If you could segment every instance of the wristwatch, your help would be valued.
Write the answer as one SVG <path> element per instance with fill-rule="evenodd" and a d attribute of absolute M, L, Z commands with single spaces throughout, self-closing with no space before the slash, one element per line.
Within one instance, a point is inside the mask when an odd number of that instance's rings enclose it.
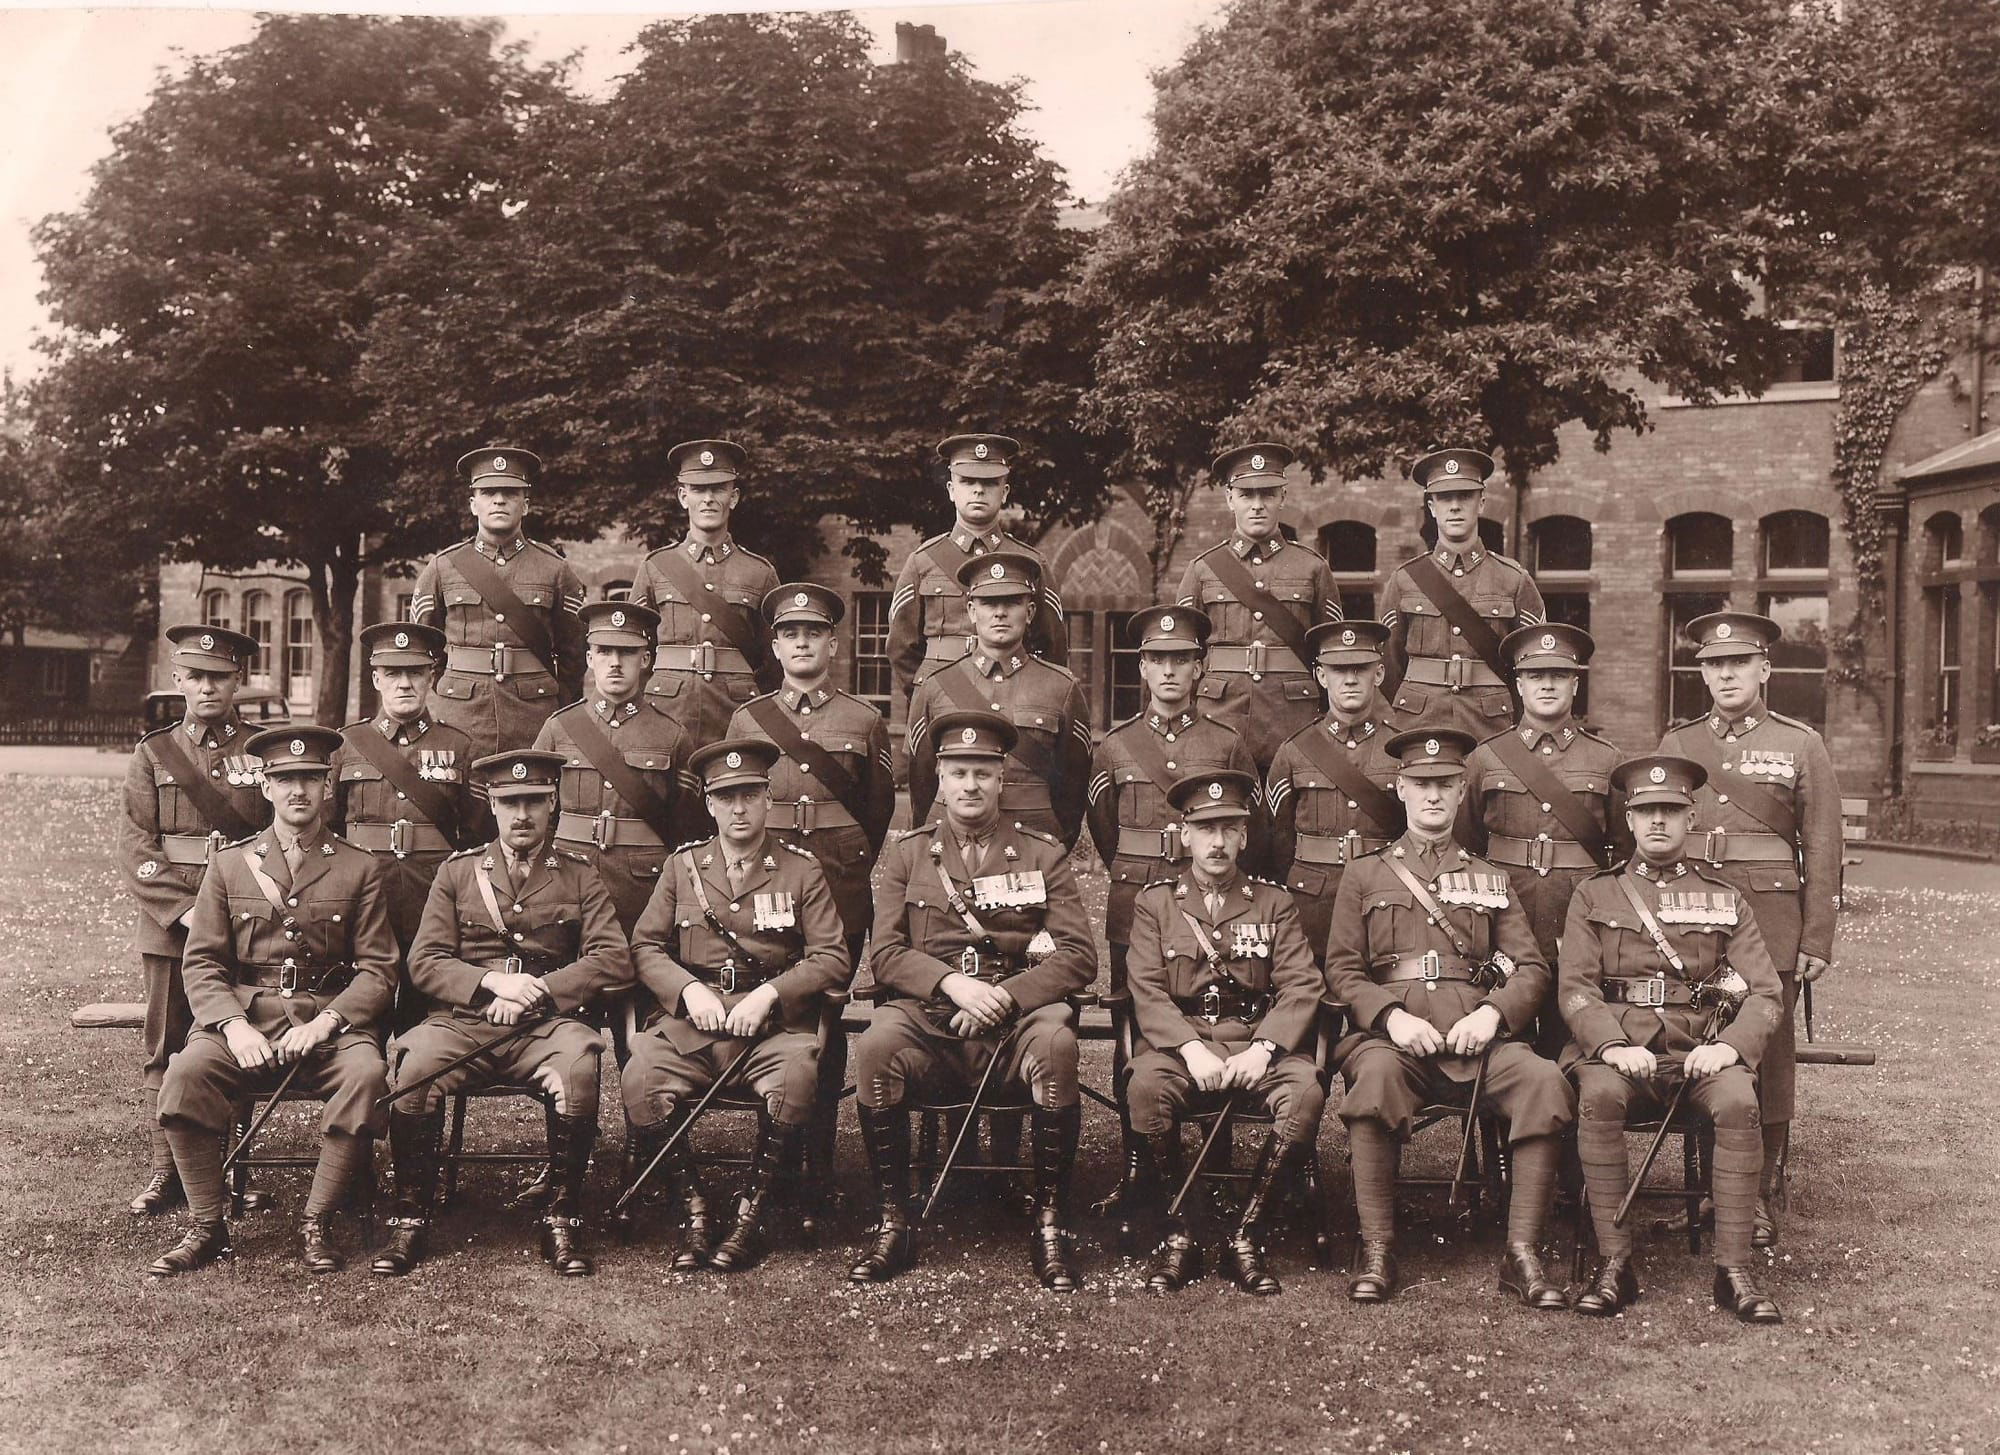
<path fill-rule="evenodd" d="M 332 1007 L 328 1006 L 323 1008 L 320 1013 L 327 1016 L 331 1017 L 334 1022 L 334 1031 L 336 1035 L 349 1028 L 349 1023 L 342 1013 Z"/>
<path fill-rule="evenodd" d="M 1259 1038 L 1253 1040 L 1250 1044 L 1252 1048 L 1262 1048 L 1267 1055 L 1275 1059 L 1279 1052 L 1279 1048 L 1275 1042 L 1267 1038 Z"/>

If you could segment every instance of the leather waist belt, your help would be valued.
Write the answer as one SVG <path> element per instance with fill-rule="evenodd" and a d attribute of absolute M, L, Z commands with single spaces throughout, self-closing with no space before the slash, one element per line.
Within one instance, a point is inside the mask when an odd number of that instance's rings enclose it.
<path fill-rule="evenodd" d="M 411 852 L 450 851 L 453 846 L 441 831 L 427 822 L 401 819 L 391 824 L 368 823 L 348 824 L 344 837 L 354 846 L 373 852 L 391 852 L 399 858 Z"/>
<path fill-rule="evenodd" d="M 1049 785 L 1044 781 L 1004 781 L 1001 790 L 1002 814 L 1022 809 L 1052 810 L 1052 800 Z"/>
<path fill-rule="evenodd" d="M 237 985 L 278 989 L 286 999 L 297 992 L 330 995 L 345 989 L 354 977 L 354 967 L 346 964 L 326 965 L 301 965 L 293 958 L 281 962 L 240 964 L 235 969 L 233 978 Z"/>
<path fill-rule="evenodd" d="M 1181 862 L 1185 857 L 1185 848 L 1182 842 L 1180 826 L 1176 824 L 1160 829 L 1147 829 L 1119 826 L 1114 856 Z"/>
<path fill-rule="evenodd" d="M 534 952 L 510 954 L 504 957 L 469 962 L 484 970 L 500 971 L 504 973 L 546 975 L 563 967 L 555 955 Z"/>
<path fill-rule="evenodd" d="M 1364 836 L 1353 830 L 1341 836 L 1301 833 L 1297 834 L 1294 862 L 1317 865 L 1344 865 L 1365 854 L 1375 852 L 1388 846 L 1391 840 Z"/>
<path fill-rule="evenodd" d="M 452 645 L 447 647 L 446 666 L 449 671 L 491 676 L 498 682 L 510 675 L 546 674 L 548 669 L 533 653 L 518 645 L 495 644 L 487 647 Z"/>
<path fill-rule="evenodd" d="M 1646 977 L 1606 977 L 1602 983 L 1603 998 L 1609 1003 L 1648 1007 L 1687 1006 L 1692 1003 L 1691 988 L 1681 981 L 1669 981 L 1663 976 Z"/>
<path fill-rule="evenodd" d="M 1308 675 L 1309 669 L 1284 644 L 1260 643 L 1210 646 L 1204 664 L 1208 671 L 1279 675 Z"/>
<path fill-rule="evenodd" d="M 615 816 L 605 813 L 594 815 L 566 811 L 559 814 L 555 837 L 559 841 L 600 848 L 629 847 L 667 848 L 664 840 L 641 818 Z"/>
<path fill-rule="evenodd" d="M 820 829 L 859 828 L 859 823 L 844 805 L 836 801 L 821 801 L 808 798 L 796 800 L 774 800 L 770 806 L 767 828 L 777 831 L 808 833 Z"/>
<path fill-rule="evenodd" d="M 168 863 L 181 866 L 205 865 L 225 842 L 220 833 L 196 834 L 161 834 L 162 851 Z"/>
<path fill-rule="evenodd" d="M 707 642 L 690 644 L 668 644 L 657 647 L 654 670 L 682 670 L 710 674 L 717 672 L 747 674 L 753 671 L 743 653 L 734 647 Z"/>
<path fill-rule="evenodd" d="M 1596 861 L 1585 847 L 1572 840 L 1549 838 L 1524 839 L 1494 834 L 1489 836 L 1487 857 L 1495 862 L 1513 867 L 1525 867 L 1545 875 L 1550 869 L 1597 869 Z"/>
<path fill-rule="evenodd" d="M 1443 686 L 1455 691 L 1475 687 L 1505 687 L 1506 683 L 1486 662 L 1475 656 L 1457 656 L 1447 659 L 1423 656 L 1412 656 L 1408 659 L 1404 680 L 1422 685 Z"/>
<path fill-rule="evenodd" d="M 733 994 L 754 989 L 775 978 L 781 971 L 758 972 L 738 965 L 733 959 L 720 967 L 686 967 L 700 982 L 725 994 Z"/>
<path fill-rule="evenodd" d="M 1768 832 L 1740 832 L 1714 828 L 1692 837 L 1689 844 L 1691 856 L 1700 858 L 1712 865 L 1734 862 L 1796 863 L 1796 849 L 1791 841 L 1777 834 Z"/>
<path fill-rule="evenodd" d="M 1212 1026 L 1227 1018 L 1248 1024 L 1261 1019 L 1268 1010 L 1272 999 L 1269 993 L 1255 992 L 1236 984 L 1212 981 L 1197 995 L 1173 998 L 1177 1007 L 1187 1017 L 1201 1020 Z"/>
<path fill-rule="evenodd" d="M 970 654 L 976 648 L 977 640 L 975 635 L 948 634 L 926 637 L 924 645 L 924 660 L 932 662 L 949 662 Z"/>
<path fill-rule="evenodd" d="M 1423 981 L 1427 983 L 1476 983 L 1468 967 L 1461 965 L 1448 967 L 1437 951 L 1427 951 L 1422 954 L 1385 957 L 1371 967 L 1371 977 L 1378 985 L 1410 981 Z"/>

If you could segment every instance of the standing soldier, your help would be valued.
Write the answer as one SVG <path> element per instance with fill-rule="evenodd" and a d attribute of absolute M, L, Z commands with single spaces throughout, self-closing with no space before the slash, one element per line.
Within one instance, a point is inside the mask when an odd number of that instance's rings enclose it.
<path fill-rule="evenodd" d="M 373 857 L 330 834 L 323 823 L 332 753 L 342 744 L 339 732 L 318 726 L 294 726 L 258 733 L 245 747 L 260 763 L 264 795 L 276 811 L 270 827 L 216 855 L 195 904 L 183 969 L 197 1028 L 167 1071 L 158 1108 L 194 1223 L 182 1241 L 148 1266 L 159 1277 L 192 1271 L 230 1252 L 222 1147 L 240 1095 L 250 1089 L 270 1091 L 294 1069 L 300 1092 L 323 1098 L 320 1150 L 302 1222 L 303 1261 L 315 1275 L 339 1270 L 327 1220 L 355 1175 L 364 1172 L 386 1085 L 379 1037 L 396 989 L 396 948 L 379 867 Z"/>
<path fill-rule="evenodd" d="M 1632 862 L 1587 878 L 1569 902 L 1559 970 L 1559 1000 L 1573 1040 L 1566 1056 L 1578 1085 L 1578 1146 L 1602 1262 L 1573 1305 L 1581 1314 L 1612 1316 L 1639 1296 L 1630 1229 L 1613 1221 L 1627 1188 L 1626 1123 L 1631 1109 L 1662 1116 L 1678 1081 L 1715 1130 L 1710 1186 L 1715 1209 L 1715 1304 L 1749 1323 L 1781 1322 L 1777 1303 L 1759 1293 L 1750 1270 L 1752 1229 L 1763 1154 L 1756 1078 L 1759 1062 L 1782 1017 L 1779 980 L 1745 895 L 1717 873 L 1685 858 L 1696 791 L 1707 778 L 1699 764 L 1679 757 L 1637 757 L 1616 765 L 1613 778 L 1638 848 Z M 1732 1018 L 1723 1021 L 1705 993 L 1717 978 L 1733 972 L 1748 989 Z"/>
<path fill-rule="evenodd" d="M 1088 704 L 1078 683 L 1068 670 L 1025 653 L 1022 636 L 1040 609 L 1039 565 L 1033 557 L 1010 551 L 990 553 L 967 561 L 959 571 L 977 644 L 969 654 L 918 676 L 909 711 L 911 816 L 918 823 L 932 815 L 938 789 L 938 768 L 931 754 L 933 720 L 946 711 L 988 711 L 1007 716 L 1017 733 L 1007 761 L 1000 813 L 1072 848 L 1081 832 L 1086 806 L 1091 747 Z"/>
<path fill-rule="evenodd" d="M 1390 627 L 1388 692 L 1404 722 L 1448 725 L 1470 733 L 1478 742 L 1507 724 L 1513 714 L 1501 641 L 1508 632 L 1544 622 L 1545 605 L 1526 569 L 1512 558 L 1484 550 L 1478 534 L 1480 504 L 1495 461 L 1482 451 L 1452 447 L 1422 456 L 1410 468 L 1438 530 L 1435 546 L 1398 567 L 1385 586 L 1383 622 Z"/>
<path fill-rule="evenodd" d="M 1285 740 L 1271 762 L 1267 793 L 1273 824 L 1271 861 L 1273 877 L 1290 889 L 1314 959 L 1324 967 L 1332 907 L 1346 866 L 1387 846 L 1404 832 L 1404 812 L 1393 788 L 1398 765 L 1385 748 L 1393 729 L 1392 716 L 1380 690 L 1385 671 L 1383 652 L 1389 630 L 1377 621 L 1353 620 L 1319 625 L 1307 634 L 1317 682 L 1329 697 L 1328 715 Z"/>
<path fill-rule="evenodd" d="M 1067 1224 L 1068 1191 L 1080 1130 L 1077 1038 L 1067 997 L 1086 989 L 1097 973 L 1095 945 L 1068 854 L 1058 840 L 1017 823 L 1001 809 L 1003 765 L 1013 746 L 1014 724 L 1001 715 L 984 712 L 948 712 L 930 722 L 928 748 L 941 774 L 943 815 L 892 842 L 885 853 L 871 951 L 873 977 L 889 994 L 855 1048 L 857 1098 L 880 1213 L 874 1243 L 849 1270 L 852 1282 L 884 1282 L 916 1262 L 915 1232 L 909 1220 L 911 1127 L 905 1097 L 909 1081 L 942 1072 L 953 1082 L 976 1085 L 995 1056 L 1005 1057 L 998 1071 L 1027 1089 L 1034 1103 L 1032 1134 L 1036 1218 L 1030 1261 L 1044 1287 L 1065 1293 L 1079 1287 Z"/>
<path fill-rule="evenodd" d="M 833 896 L 814 856 L 768 835 L 769 776 L 779 749 L 762 739 L 730 737 L 709 745 L 694 756 L 718 834 L 675 851 L 633 939 L 637 973 L 661 1011 L 636 1039 L 620 1078 L 635 1165 L 648 1168 L 677 1129 L 675 1124 L 747 1049 L 740 1079 L 767 1103 L 746 1187 L 727 1234 L 716 1244 L 709 1206 L 685 1134 L 676 1142 L 665 1167 L 685 1198 L 688 1228 L 672 1266 L 680 1272 L 707 1266 L 727 1273 L 751 1267 L 762 1254 L 767 1201 L 781 1171 L 797 1171 L 820 1091 L 818 1028 L 825 994 L 846 988 L 853 977 Z"/>
<path fill-rule="evenodd" d="M 1339 596 L 1326 561 L 1316 551 L 1285 539 L 1278 520 L 1293 452 L 1279 444 L 1257 443 L 1222 452 L 1212 464 L 1235 522 L 1231 537 L 1194 559 L 1185 572 L 1178 593 L 1180 604 L 1202 608 L 1214 626 L 1201 698 L 1205 712 L 1241 734 L 1261 774 L 1267 772 L 1278 746 L 1319 715 L 1318 690 L 1312 678 L 1306 633 L 1312 625 L 1341 619 Z"/>
<path fill-rule="evenodd" d="M 622 931 L 629 936 L 651 897 L 670 847 L 700 834 L 705 826 L 689 761 L 692 751 L 687 732 L 645 688 L 659 617 L 648 608 L 630 601 L 602 601 L 583 608 L 592 690 L 584 700 L 560 711 L 544 724 L 533 746 L 539 751 L 560 754 L 565 762 L 555 838 L 557 848 L 595 864 L 611 899 Z"/>
<path fill-rule="evenodd" d="M 348 725 L 333 759 L 334 796 L 329 822 L 336 833 L 375 856 L 382 869 L 389 916 L 403 965 L 417 931 L 437 868 L 451 853 L 480 836 L 484 810 L 470 788 L 471 747 L 465 733 L 434 719 L 426 707 L 432 680 L 444 659 L 446 639 L 438 629 L 413 623 L 387 622 L 365 627 L 360 636 L 382 708 L 378 716 Z"/>
<path fill-rule="evenodd" d="M 541 475 L 541 462 L 532 452 L 494 445 L 463 455 L 456 468 L 470 484 L 469 505 L 478 527 L 475 536 L 438 554 L 419 572 L 410 609 L 410 621 L 442 629 L 447 639 L 445 672 L 437 685 L 436 719 L 465 733 L 476 756 L 526 746 L 552 711 L 579 695 L 584 663 L 577 615 L 586 594 L 580 578 L 557 551 L 520 533 L 529 491 Z"/>
<path fill-rule="evenodd" d="M 1613 801 L 1611 773 L 1620 756 L 1615 746 L 1576 723 L 1570 713 L 1595 646 L 1590 634 L 1577 627 L 1553 622 L 1514 631 L 1501 644 L 1523 706 L 1519 723 L 1483 740 L 1468 760 L 1466 790 L 1460 809 L 1459 840 L 1475 853 L 1506 868 L 1545 960 L 1553 966 L 1572 893 L 1588 875 L 1630 855 L 1622 811 Z M 1559 1056 L 1568 1037 L 1553 998 L 1543 1007 L 1536 1048 L 1550 1057 Z"/>
<path fill-rule="evenodd" d="M 1513 1177 L 1499 1287 L 1535 1310 L 1565 1307 L 1562 1288 L 1546 1274 L 1537 1248 L 1555 1190 L 1560 1135 L 1574 1119 L 1574 1094 L 1558 1066 L 1518 1039 L 1530 1027 L 1545 998 L 1549 972 L 1505 872 L 1452 841 L 1471 736 L 1441 726 L 1399 733 L 1386 746 L 1399 763 L 1396 787 L 1409 827 L 1397 843 L 1348 867 L 1338 891 L 1328 942 L 1326 978 L 1333 997 L 1347 1006 L 1352 1028 L 1333 1053 L 1348 1088 L 1339 1113 L 1348 1126 L 1362 1249 L 1348 1295 L 1356 1302 L 1383 1303 L 1396 1291 L 1394 1189 L 1401 1149 L 1423 1104 L 1479 1086 L 1483 1094 L 1475 1111 L 1495 1111 L 1508 1122 Z"/>
<path fill-rule="evenodd" d="M 1196 1093 L 1251 1093 L 1268 1107 L 1274 1123 L 1259 1153 L 1236 1228 L 1226 1241 L 1222 1265 L 1241 1290 L 1266 1297 L 1282 1290 L 1263 1262 L 1262 1223 L 1286 1175 L 1313 1156 L 1326 1095 L 1315 1064 L 1298 1050 L 1311 1037 L 1324 987 L 1289 897 L 1280 885 L 1246 876 L 1239 867 L 1259 795 L 1255 774 L 1224 769 L 1183 777 L 1169 791 L 1190 846 L 1186 870 L 1142 890 L 1134 914 L 1130 982 L 1139 1037 L 1126 1093 L 1132 1125 L 1149 1150 L 1150 1183 L 1164 1197 L 1183 1180 L 1178 1120 Z M 1156 1292 L 1175 1292 L 1198 1274 L 1202 1255 L 1184 1220 L 1174 1217 L 1156 1254 L 1147 1284 Z"/>
<path fill-rule="evenodd" d="M 560 755 L 523 749 L 479 759 L 472 765 L 487 790 L 498 831 L 494 842 L 450 857 L 437 873 L 410 960 L 412 984 L 436 1009 L 395 1044 L 393 1072 L 397 1089 L 411 1085 L 480 1046 L 489 1050 L 394 1105 L 389 1121 L 398 1202 L 388 1241 L 370 1265 L 379 1276 L 402 1276 L 420 1263 L 435 1202 L 446 1096 L 496 1081 L 538 1084 L 549 1099 L 549 1179 L 552 1190 L 541 1238 L 542 1257 L 562 1276 L 590 1275 L 595 1265 L 583 1244 L 582 1191 L 597 1133 L 602 1037 L 576 1015 L 631 984 L 630 952 L 598 874 L 584 856 L 560 850 L 552 842 L 563 760 Z"/>
<path fill-rule="evenodd" d="M 677 445 L 668 453 L 669 466 L 676 472 L 676 495 L 688 519 L 688 533 L 680 543 L 651 552 L 643 563 L 631 599 L 659 612 L 658 651 L 646 690 L 660 711 L 682 726 L 691 752 L 723 736 L 735 710 L 757 693 L 776 687 L 777 675 L 760 615 L 761 601 L 779 582 L 771 561 L 735 543 L 730 533 L 730 520 L 741 497 L 738 480 L 747 459 L 743 448 L 726 440 L 694 440 Z"/>
<path fill-rule="evenodd" d="M 997 519 L 1006 503 L 1011 462 L 1020 450 L 1016 441 L 1000 435 L 968 434 L 949 437 L 937 446 L 937 455 L 948 470 L 947 491 L 956 512 L 951 530 L 923 541 L 905 560 L 891 596 L 889 657 L 897 695 L 908 702 L 920 676 L 968 654 L 976 648 L 960 572 L 968 560 L 1002 550 L 1031 557 L 1037 562 L 1041 604 L 1025 635 L 1025 651 L 1061 666 L 1067 659 L 1067 636 L 1063 605 L 1054 578 L 1037 551 L 999 527 Z"/>
<path fill-rule="evenodd" d="M 1821 734 L 1806 723 L 1771 711 L 1762 695 L 1771 671 L 1769 652 L 1783 628 L 1766 616 L 1726 611 L 1698 617 L 1687 625 L 1713 706 L 1707 716 L 1668 729 L 1658 751 L 1695 760 L 1708 775 L 1696 798 L 1697 822 L 1706 828 L 1693 853 L 1747 896 L 1784 989 L 1784 1017 L 1761 1061 L 1758 1079 L 1764 1146 L 1762 1195 L 1757 1200 L 1755 1246 L 1773 1246 L 1778 1236 L 1771 1207 L 1783 1171 L 1795 1101 L 1795 1004 L 1801 988 L 1823 976 L 1830 963 L 1839 893 L 1842 835 L 1837 777 Z"/>
<path fill-rule="evenodd" d="M 233 706 L 243 670 L 258 651 L 253 638 L 217 627 L 182 625 L 167 628 L 175 684 L 187 697 L 183 720 L 142 737 L 131 759 L 125 779 L 119 861 L 139 909 L 135 939 L 145 983 L 143 1090 L 145 1119 L 152 1140 L 149 1180 L 127 1206 L 134 1216 L 153 1215 L 180 1203 L 185 1195 L 157 1113 L 158 1094 L 170 1059 L 185 1044 L 192 1022 L 182 974 L 183 949 L 204 871 L 218 847 L 253 834 L 268 817 L 255 761 L 247 754 L 248 733 Z"/>

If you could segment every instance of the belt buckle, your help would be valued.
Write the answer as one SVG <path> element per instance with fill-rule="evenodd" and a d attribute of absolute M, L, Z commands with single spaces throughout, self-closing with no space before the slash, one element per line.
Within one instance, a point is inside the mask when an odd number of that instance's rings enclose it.
<path fill-rule="evenodd" d="M 1454 653 L 1446 662 L 1446 684 L 1452 691 L 1461 691 L 1468 685 L 1466 679 L 1471 660 Z"/>
<path fill-rule="evenodd" d="M 737 966 L 735 960 L 731 959 L 724 962 L 718 976 L 718 986 L 724 994 L 732 994 L 737 992 Z"/>
<path fill-rule="evenodd" d="M 1552 866 L 1553 840 L 1544 832 L 1528 842 L 1527 856 L 1528 866 L 1533 869 L 1540 875 L 1546 876 Z"/>
<path fill-rule="evenodd" d="M 1223 1016 L 1223 999 L 1220 986 L 1212 981 L 1202 990 L 1200 1018 L 1212 1026 L 1216 1025 Z"/>
<path fill-rule="evenodd" d="M 1433 949 L 1424 951 L 1420 963 L 1420 978 L 1428 989 L 1434 989 L 1442 976 L 1442 958 L 1440 952 Z"/>
<path fill-rule="evenodd" d="M 225 840 L 220 831 L 211 830 L 205 839 L 204 854 L 204 866 L 212 863 L 216 855 L 225 845 Z"/>
<path fill-rule="evenodd" d="M 1361 851 L 1361 837 L 1356 829 L 1351 828 L 1336 841 L 1338 845 L 1336 862 L 1345 865 L 1352 864 Z"/>
<path fill-rule="evenodd" d="M 1266 669 L 1266 644 L 1260 640 L 1246 643 L 1246 659 L 1250 673 L 1254 676 L 1262 674 Z"/>
<path fill-rule="evenodd" d="M 411 823 L 406 817 L 389 824 L 388 846 L 391 852 L 399 859 L 403 858 L 409 850 L 408 834 L 412 827 Z"/>
<path fill-rule="evenodd" d="M 1186 852 L 1181 837 L 1182 826 L 1177 822 L 1168 825 L 1160 830 L 1162 857 L 1170 863 L 1180 862 Z"/>
<path fill-rule="evenodd" d="M 961 949 L 958 959 L 959 973 L 978 980 L 980 972 L 979 952 L 973 945 L 967 945 Z"/>
<path fill-rule="evenodd" d="M 796 804 L 796 830 L 801 833 L 810 833 L 815 826 L 814 819 L 815 804 L 809 796 L 802 795 Z"/>
<path fill-rule="evenodd" d="M 492 657 L 491 666 L 492 674 L 496 682 L 504 681 L 507 673 L 507 649 L 504 643 L 494 643 L 491 648 Z"/>
<path fill-rule="evenodd" d="M 1644 998 L 1637 1002 L 1641 1006 L 1651 1008 L 1663 1008 L 1666 1003 L 1666 983 L 1664 975 L 1656 975 L 1641 982 L 1643 989 L 1642 993 Z"/>
<path fill-rule="evenodd" d="M 279 987 L 281 998 L 291 999 L 297 991 L 297 964 L 295 959 L 288 957 L 281 964 L 279 975 Z"/>
<path fill-rule="evenodd" d="M 691 658 L 693 669 L 706 675 L 712 675 L 715 670 L 715 649 L 712 641 L 704 640 L 692 645 Z"/>
<path fill-rule="evenodd" d="M 1725 861 L 1727 842 L 1727 831 L 1719 826 L 1706 831 L 1704 838 L 1703 858 L 1712 866 L 1721 866 Z"/>
<path fill-rule="evenodd" d="M 609 809 L 602 810 L 592 821 L 591 842 L 596 848 L 603 850 L 613 846 L 612 818 Z"/>
<path fill-rule="evenodd" d="M 509 953 L 503 961 L 503 972 L 512 975 L 519 975 L 525 973 L 523 960 L 519 955 Z"/>

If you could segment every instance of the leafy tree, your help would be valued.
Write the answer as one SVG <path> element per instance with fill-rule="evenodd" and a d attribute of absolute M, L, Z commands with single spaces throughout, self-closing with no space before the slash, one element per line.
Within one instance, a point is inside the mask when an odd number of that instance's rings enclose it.
<path fill-rule="evenodd" d="M 557 528 L 586 533 L 618 520 L 658 544 L 684 529 L 663 459 L 676 440 L 724 435 L 744 443 L 753 459 L 737 527 L 745 540 L 795 572 L 817 551 L 829 515 L 856 526 L 843 547 L 871 575 L 881 567 L 881 547 L 859 533 L 941 517 L 930 446 L 956 427 L 1007 429 L 1031 447 L 1015 493 L 1037 521 L 1079 517 L 1099 506 L 1102 485 L 1071 422 L 1082 374 L 1078 316 L 1053 287 L 1079 246 L 1059 222 L 1066 191 L 1058 171 L 1016 127 L 1022 104 L 1014 87 L 975 80 L 959 57 L 884 67 L 869 61 L 867 32 L 847 14 L 717 16 L 652 24 L 634 43 L 632 69 L 604 103 L 548 113 L 530 132 L 518 212 L 479 239 L 429 238 L 404 253 L 411 276 L 386 303 L 364 369 L 397 441 L 410 498 L 437 512 L 459 493 L 430 464 L 486 437 L 504 437 L 543 454 L 553 477 L 576 487 L 551 518 Z M 459 281 L 445 293 L 424 286 L 445 270 Z"/>
<path fill-rule="evenodd" d="M 415 236 L 474 240 L 502 223 L 523 120 L 562 101 L 558 70 L 526 66 L 517 47 L 500 46 L 497 23 L 303 16 L 268 18 L 251 40 L 160 82 L 142 115 L 118 129 L 81 207 L 43 220 L 35 234 L 48 285 L 43 297 L 59 329 L 34 401 L 40 430 L 56 450 L 67 519 L 130 549 L 237 570 L 265 561 L 306 569 L 322 650 L 317 717 L 338 723 L 345 707 L 356 582 L 369 562 L 402 559 L 451 537 L 459 514 L 399 500 L 402 477 L 356 369 L 379 304 L 385 260 Z M 404 268 L 402 285 L 442 294 L 452 283 L 449 271 L 418 281 Z"/>

